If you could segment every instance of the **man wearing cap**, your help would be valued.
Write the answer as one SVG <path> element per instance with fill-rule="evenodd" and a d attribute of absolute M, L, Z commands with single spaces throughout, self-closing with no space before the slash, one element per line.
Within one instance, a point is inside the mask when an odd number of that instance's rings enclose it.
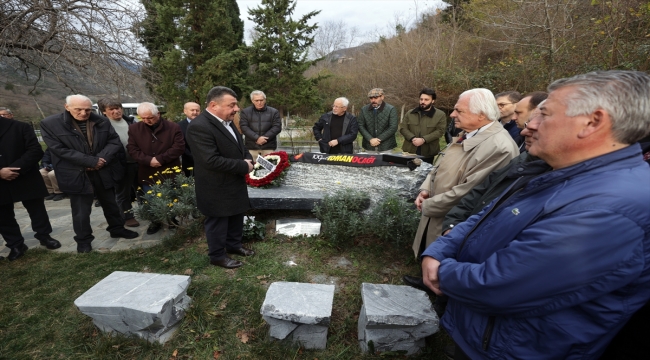
<path fill-rule="evenodd" d="M 374 151 L 386 151 L 391 150 L 397 146 L 395 135 L 397 131 L 399 123 L 397 109 L 393 106 L 384 102 L 384 91 L 380 88 L 374 88 L 367 94 L 371 103 L 361 108 L 358 119 L 359 131 L 363 136 L 362 147 L 367 150 Z"/>

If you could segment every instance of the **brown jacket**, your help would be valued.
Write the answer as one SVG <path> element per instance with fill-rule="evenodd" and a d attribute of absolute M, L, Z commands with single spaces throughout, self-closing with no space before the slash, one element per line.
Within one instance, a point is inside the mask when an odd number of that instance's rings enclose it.
<path fill-rule="evenodd" d="M 493 171 L 503 167 L 519 154 L 518 147 L 509 134 L 497 120 L 490 127 L 459 144 L 456 137 L 447 148 L 442 151 L 436 160 L 434 167 L 423 183 L 420 189 L 429 191 L 430 196 L 422 203 L 422 215 L 413 245 L 414 254 L 417 258 L 422 239 L 426 236 L 426 248 L 441 235 L 442 224 L 447 213 L 475 186 L 479 184 Z"/>
<path fill-rule="evenodd" d="M 180 126 L 175 123 L 162 119 L 158 127 L 153 131 L 143 122 L 139 122 L 134 124 L 129 127 L 127 149 L 132 158 L 139 164 L 138 179 L 138 184 L 150 184 L 163 177 L 153 176 L 157 172 L 162 173 L 162 171 L 178 166 L 180 168 L 181 164 L 180 157 L 185 151 L 185 141 Z M 155 168 L 151 167 L 150 162 L 154 156 L 162 166 Z"/>

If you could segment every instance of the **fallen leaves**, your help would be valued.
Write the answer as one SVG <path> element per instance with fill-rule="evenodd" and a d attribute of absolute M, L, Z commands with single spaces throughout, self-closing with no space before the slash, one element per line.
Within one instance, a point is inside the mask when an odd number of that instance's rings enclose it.
<path fill-rule="evenodd" d="M 213 355 L 213 359 L 219 359 L 220 355 L 221 357 L 221 352 L 219 351 L 214 351 Z"/>
<path fill-rule="evenodd" d="M 185 275 L 193 275 L 193 270 L 191 269 L 186 269 L 184 272 Z"/>
<path fill-rule="evenodd" d="M 227 306 L 227 301 L 223 300 L 225 301 L 222 301 L 219 307 L 220 310 L 224 310 Z"/>
<path fill-rule="evenodd" d="M 249 341 L 249 334 L 246 332 L 242 330 L 238 330 L 236 334 L 237 338 L 240 339 L 241 342 L 245 344 Z"/>

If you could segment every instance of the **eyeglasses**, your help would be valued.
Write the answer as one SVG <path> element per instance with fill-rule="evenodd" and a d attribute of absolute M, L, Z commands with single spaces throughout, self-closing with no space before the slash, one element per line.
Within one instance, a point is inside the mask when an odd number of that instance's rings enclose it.
<path fill-rule="evenodd" d="M 511 104 L 515 104 L 513 103 L 499 103 L 497 104 L 499 108 L 501 108 L 506 107 L 504 106 Z"/>

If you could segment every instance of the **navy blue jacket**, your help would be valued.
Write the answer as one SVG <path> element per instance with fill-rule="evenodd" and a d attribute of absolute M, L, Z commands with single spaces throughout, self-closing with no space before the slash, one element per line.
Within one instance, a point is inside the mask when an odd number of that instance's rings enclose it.
<path fill-rule="evenodd" d="M 596 359 L 629 318 L 650 299 L 650 168 L 642 160 L 639 144 L 635 145 L 564 168 L 536 176 L 518 191 L 518 182 L 481 212 L 455 227 L 449 234 L 438 239 L 422 254 L 440 260 L 439 276 L 441 289 L 450 299 L 442 324 L 468 356 L 475 359 Z"/>

